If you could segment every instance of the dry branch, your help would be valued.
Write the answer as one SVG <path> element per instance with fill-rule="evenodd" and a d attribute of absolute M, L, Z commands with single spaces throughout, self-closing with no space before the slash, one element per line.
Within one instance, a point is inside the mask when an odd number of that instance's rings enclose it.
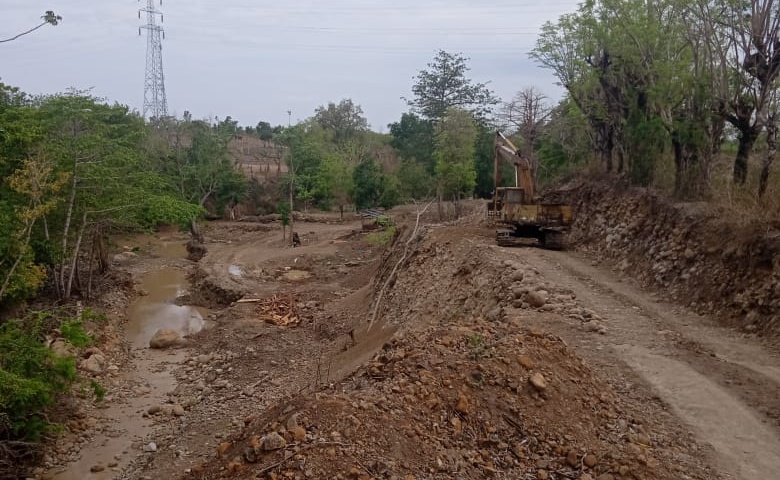
<path fill-rule="evenodd" d="M 295 299 L 292 294 L 286 295 L 278 295 L 276 294 L 268 298 L 262 299 L 247 299 L 243 302 L 247 304 L 250 300 L 257 303 L 258 318 L 274 325 L 281 326 L 285 326 L 300 323 L 300 318 L 295 311 Z"/>
<path fill-rule="evenodd" d="M 367 330 L 370 330 L 376 319 L 382 299 L 388 287 L 393 279 L 394 279 L 398 269 L 408 256 L 409 246 L 416 236 L 418 231 L 421 217 L 434 202 L 432 199 L 422 210 L 418 210 L 416 218 L 415 226 L 404 246 L 403 254 L 400 260 L 396 264 L 390 274 L 385 281 L 378 295 Z"/>

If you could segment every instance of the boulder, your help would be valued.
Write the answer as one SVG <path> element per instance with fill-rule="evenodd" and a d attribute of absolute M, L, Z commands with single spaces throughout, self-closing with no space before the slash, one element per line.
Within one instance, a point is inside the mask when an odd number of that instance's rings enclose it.
<path fill-rule="evenodd" d="M 169 329 L 159 329 L 154 335 L 150 341 L 150 347 L 154 349 L 164 349 L 176 346 L 181 343 L 182 339 L 180 334 L 177 331 Z"/>

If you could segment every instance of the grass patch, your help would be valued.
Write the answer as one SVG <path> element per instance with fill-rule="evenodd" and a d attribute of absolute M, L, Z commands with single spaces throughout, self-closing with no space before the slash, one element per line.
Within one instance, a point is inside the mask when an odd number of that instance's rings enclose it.
<path fill-rule="evenodd" d="M 370 245 L 375 246 L 381 246 L 389 244 L 392 240 L 395 235 L 396 231 L 396 226 L 389 226 L 383 230 L 376 232 L 371 233 L 366 236 L 366 240 Z"/>

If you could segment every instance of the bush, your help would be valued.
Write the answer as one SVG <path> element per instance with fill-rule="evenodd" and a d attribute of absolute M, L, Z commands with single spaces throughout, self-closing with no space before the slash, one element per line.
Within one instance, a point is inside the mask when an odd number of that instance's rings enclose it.
<path fill-rule="evenodd" d="M 376 246 L 387 245 L 393 238 L 396 232 L 396 227 L 390 226 L 385 229 L 381 231 L 372 233 L 367 235 L 366 240 L 370 245 Z"/>
<path fill-rule="evenodd" d="M 56 355 L 45 343 L 46 337 L 58 329 L 64 338 L 77 348 L 82 348 L 91 344 L 93 339 L 83 328 L 83 321 L 100 321 L 104 317 L 92 310 L 86 308 L 77 319 L 67 316 L 64 310 L 55 310 L 34 313 L 21 320 L 12 320 L 0 325 L 0 441 L 19 440 L 34 442 L 53 428 L 46 418 L 45 412 L 54 402 L 59 394 L 69 391 L 70 387 L 78 380 L 76 370 L 76 358 Z"/>
<path fill-rule="evenodd" d="M 0 414 L 7 419 L 6 432 L 0 432 L 1 439 L 20 439 L 28 441 L 37 441 L 50 427 L 42 414 L 52 404 L 57 394 L 66 391 L 76 379 L 76 367 L 74 358 L 57 356 L 38 338 L 30 332 L 24 330 L 18 322 L 10 322 L 0 326 Z"/>

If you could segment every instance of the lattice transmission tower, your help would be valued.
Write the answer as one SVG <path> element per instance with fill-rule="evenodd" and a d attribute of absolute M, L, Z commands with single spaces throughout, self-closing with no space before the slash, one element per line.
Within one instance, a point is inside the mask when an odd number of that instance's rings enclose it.
<path fill-rule="evenodd" d="M 163 21 L 163 13 L 156 9 L 154 0 L 147 0 L 146 8 L 140 8 L 138 14 L 140 20 L 142 13 L 146 13 L 147 23 L 139 27 L 139 37 L 143 28 L 147 31 L 147 43 L 144 90 L 143 117 L 148 118 L 160 119 L 167 116 L 167 102 L 165 89 L 162 56 L 162 41 L 165 37 L 163 26 L 157 24 L 158 15 L 161 24 Z M 163 0 L 159 0 L 161 6 Z"/>

